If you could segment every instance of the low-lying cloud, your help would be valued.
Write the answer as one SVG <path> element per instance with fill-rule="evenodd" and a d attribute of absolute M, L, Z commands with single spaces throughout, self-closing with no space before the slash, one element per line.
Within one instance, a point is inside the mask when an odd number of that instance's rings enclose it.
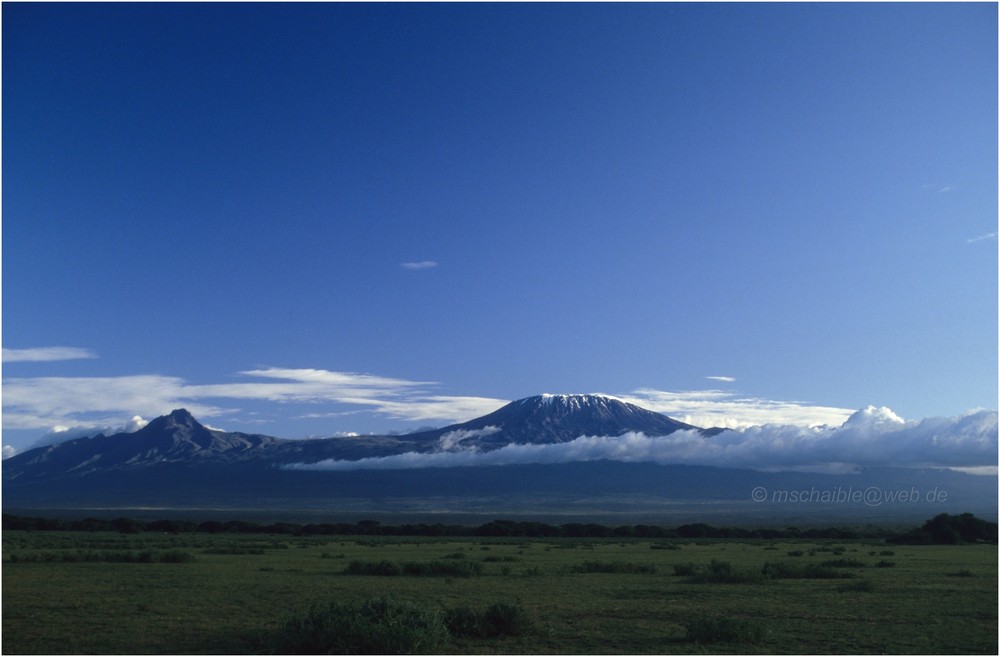
<path fill-rule="evenodd" d="M 806 427 L 791 425 L 767 425 L 727 431 L 708 437 L 696 431 L 680 431 L 661 437 L 632 432 L 617 436 L 582 436 L 566 443 L 548 444 L 512 444 L 490 451 L 459 447 L 460 441 L 450 441 L 449 448 L 430 453 L 410 453 L 356 460 L 329 460 L 316 463 L 290 465 L 291 469 L 339 471 L 561 463 L 604 460 L 756 469 L 766 471 L 797 470 L 840 472 L 875 466 L 979 468 L 997 465 L 998 421 L 996 411 L 980 411 L 956 418 L 929 418 L 919 421 L 904 421 L 888 409 L 869 407 L 854 413 L 839 427 Z"/>

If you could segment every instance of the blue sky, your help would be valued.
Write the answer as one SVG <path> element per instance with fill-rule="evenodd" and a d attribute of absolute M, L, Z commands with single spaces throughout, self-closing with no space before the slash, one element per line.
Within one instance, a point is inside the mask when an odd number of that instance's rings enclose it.
<path fill-rule="evenodd" d="M 722 425 L 840 423 L 860 407 L 885 406 L 909 420 L 997 407 L 997 7 L 993 4 L 291 5 L 193 4 L 3 5 L 3 443 L 19 451 L 54 429 L 119 428 L 184 405 L 209 425 L 287 437 L 405 429 L 470 419 L 509 400 L 543 392 L 604 392 L 687 420 Z"/>

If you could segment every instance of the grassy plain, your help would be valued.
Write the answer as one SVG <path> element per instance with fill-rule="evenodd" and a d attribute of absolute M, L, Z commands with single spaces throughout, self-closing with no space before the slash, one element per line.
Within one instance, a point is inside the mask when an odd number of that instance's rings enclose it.
<path fill-rule="evenodd" d="M 314 605 L 383 596 L 432 611 L 516 602 L 531 616 L 532 630 L 516 636 L 451 639 L 448 650 L 457 653 L 659 653 L 820 653 L 997 654 L 997 546 L 891 546 L 875 541 L 730 541 L 672 542 L 631 539 L 549 539 L 423 538 L 208 534 L 137 534 L 4 531 L 3 536 L 2 650 L 8 654 L 268 653 L 289 618 L 304 616 Z M 783 572 L 804 572 L 806 564 L 835 570 L 838 577 L 819 579 L 761 577 L 765 564 L 777 563 Z M 397 565 L 396 575 L 365 574 L 379 561 Z M 428 567 L 448 563 L 476 564 L 464 568 Z"/>

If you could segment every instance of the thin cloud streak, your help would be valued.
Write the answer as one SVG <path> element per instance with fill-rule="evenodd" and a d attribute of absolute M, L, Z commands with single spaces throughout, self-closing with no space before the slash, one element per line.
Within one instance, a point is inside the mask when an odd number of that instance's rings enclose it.
<path fill-rule="evenodd" d="M 986 234 L 973 238 L 967 239 L 967 244 L 971 244 L 992 239 L 997 239 L 998 235 L 998 231 L 994 231 L 994 232 Z"/>
<path fill-rule="evenodd" d="M 2 362 L 47 362 L 82 359 L 94 359 L 98 358 L 96 353 L 88 349 L 72 347 L 57 347 L 43 347 L 19 349 L 2 348 Z"/>
<path fill-rule="evenodd" d="M 736 377 L 726 376 L 706 376 L 705 379 L 711 380 L 728 383 L 732 383 L 736 381 Z"/>
<path fill-rule="evenodd" d="M 400 264 L 401 268 L 409 270 L 420 270 L 434 268 L 438 266 L 437 261 L 427 260 L 422 261 L 412 262 L 405 262 Z"/>

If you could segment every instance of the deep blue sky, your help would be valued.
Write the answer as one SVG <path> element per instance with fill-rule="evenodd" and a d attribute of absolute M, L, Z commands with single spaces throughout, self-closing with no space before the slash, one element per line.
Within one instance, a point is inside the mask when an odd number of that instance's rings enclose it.
<path fill-rule="evenodd" d="M 11 352 L 4 367 L 4 442 L 19 446 L 54 426 L 120 421 L 189 405 L 214 425 L 291 437 L 444 423 L 479 413 L 451 411 L 465 396 L 504 401 L 542 392 L 696 393 L 766 406 L 776 400 L 843 409 L 885 405 L 908 419 L 997 407 L 997 8 L 995 4 L 292 5 L 193 4 L 5 4 L 3 8 L 3 347 L 12 350 L 71 346 L 87 359 Z M 441 397 L 438 414 L 412 410 Z M 289 385 L 280 392 L 262 386 L 275 380 Z"/>

